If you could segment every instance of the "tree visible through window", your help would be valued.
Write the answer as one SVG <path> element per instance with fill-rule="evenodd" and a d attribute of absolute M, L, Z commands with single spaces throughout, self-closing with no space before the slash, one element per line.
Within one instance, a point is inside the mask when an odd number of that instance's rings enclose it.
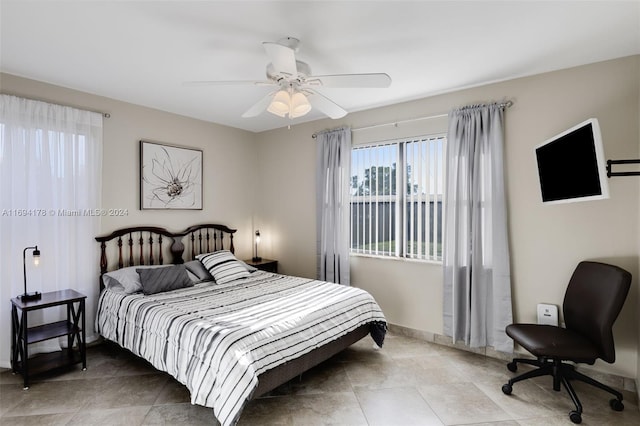
<path fill-rule="evenodd" d="M 444 150 L 446 139 L 444 135 L 440 135 L 357 147 L 352 149 L 351 184 L 351 252 L 356 253 L 440 261 L 442 257 L 442 195 L 444 187 Z"/>

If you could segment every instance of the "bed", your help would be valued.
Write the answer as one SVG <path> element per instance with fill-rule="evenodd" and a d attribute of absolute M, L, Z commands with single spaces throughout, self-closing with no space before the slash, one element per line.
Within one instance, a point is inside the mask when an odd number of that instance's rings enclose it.
<path fill-rule="evenodd" d="M 369 334 L 378 346 L 382 346 L 386 329 L 384 315 L 374 299 L 362 289 L 257 270 L 236 259 L 233 239 L 235 230 L 219 224 L 200 224 L 175 233 L 160 227 L 133 227 L 121 229 L 95 239 L 100 243 L 100 295 L 96 317 L 96 330 L 102 336 L 150 362 L 156 368 L 170 374 L 189 389 L 192 403 L 213 408 L 214 417 L 224 426 L 236 424 L 246 402 L 268 392 L 336 354 Z"/>

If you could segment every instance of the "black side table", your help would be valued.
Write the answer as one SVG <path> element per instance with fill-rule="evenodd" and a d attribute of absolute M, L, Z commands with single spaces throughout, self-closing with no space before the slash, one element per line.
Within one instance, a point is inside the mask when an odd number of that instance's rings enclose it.
<path fill-rule="evenodd" d="M 86 296 L 72 289 L 43 293 L 40 300 L 22 302 L 18 297 L 11 299 L 12 307 L 12 327 L 11 362 L 13 373 L 22 373 L 24 380 L 24 389 L 29 389 L 29 380 L 31 376 L 60 367 L 81 363 L 84 371 L 86 368 L 85 313 L 85 302 Z M 66 320 L 30 327 L 28 325 L 28 312 L 62 305 L 67 305 L 67 316 Z M 61 351 L 39 355 L 29 359 L 28 350 L 29 344 L 56 338 L 67 335 L 67 347 Z M 77 350 L 72 349 L 77 343 Z"/>
<path fill-rule="evenodd" d="M 262 259 L 258 261 L 254 261 L 253 259 L 242 260 L 249 265 L 261 270 L 269 272 L 277 273 L 277 267 L 278 261 L 276 260 L 262 258 Z"/>

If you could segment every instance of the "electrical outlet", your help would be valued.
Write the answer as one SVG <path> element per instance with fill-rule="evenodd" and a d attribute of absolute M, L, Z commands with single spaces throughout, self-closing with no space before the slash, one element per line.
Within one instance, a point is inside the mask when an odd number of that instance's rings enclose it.
<path fill-rule="evenodd" d="M 548 304 L 537 304 L 537 316 L 538 324 L 542 324 L 549 325 L 558 326 L 558 309 L 556 305 Z"/>

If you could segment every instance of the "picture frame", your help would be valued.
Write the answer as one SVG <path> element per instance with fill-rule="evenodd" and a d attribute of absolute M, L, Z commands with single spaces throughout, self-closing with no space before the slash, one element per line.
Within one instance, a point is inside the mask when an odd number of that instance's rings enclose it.
<path fill-rule="evenodd" d="M 174 209 L 187 210 L 202 210 L 203 191 L 202 187 L 203 175 L 203 150 L 145 140 L 140 140 L 140 210 L 170 210 Z"/>

